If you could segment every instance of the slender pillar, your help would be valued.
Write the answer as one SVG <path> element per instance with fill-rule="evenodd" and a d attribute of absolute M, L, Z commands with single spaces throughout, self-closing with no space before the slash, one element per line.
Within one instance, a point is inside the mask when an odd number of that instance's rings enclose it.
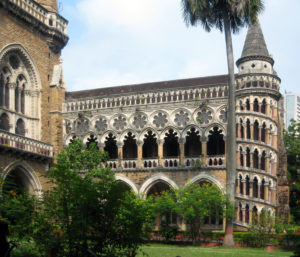
<path fill-rule="evenodd" d="M 250 181 L 249 185 L 250 184 L 249 192 L 249 196 L 253 198 L 253 181 Z"/>
<path fill-rule="evenodd" d="M 180 166 L 185 166 L 184 162 L 185 154 L 185 144 L 184 140 L 185 142 L 184 138 L 180 138 L 179 141 L 180 159 L 179 157 L 179 160 Z"/>
<path fill-rule="evenodd" d="M 237 131 L 237 138 L 241 138 L 241 126 L 243 126 L 239 123 L 238 122 Z"/>
<path fill-rule="evenodd" d="M 138 141 L 137 144 L 137 167 L 139 167 L 139 168 L 143 167 L 142 152 L 143 143 L 142 141 Z"/>
<path fill-rule="evenodd" d="M 159 166 L 163 166 L 163 141 L 159 140 L 158 141 L 158 158 Z"/>
<path fill-rule="evenodd" d="M 118 167 L 122 167 L 123 153 L 123 144 L 119 142 L 117 143 L 118 149 Z"/>
<path fill-rule="evenodd" d="M 202 161 L 202 165 L 206 166 L 207 164 L 207 141 L 205 140 L 206 141 L 201 141 L 202 145 L 202 154 L 203 156 Z"/>
<path fill-rule="evenodd" d="M 252 210 L 253 209 L 249 208 L 249 224 L 252 224 Z"/>
<path fill-rule="evenodd" d="M 269 186 L 270 185 L 266 184 L 263 186 L 265 187 L 264 190 L 264 199 L 265 201 L 269 201 Z"/>
<path fill-rule="evenodd" d="M 245 208 L 242 208 L 242 223 L 245 223 Z"/>
<path fill-rule="evenodd" d="M 258 197 L 256 198 L 261 199 L 261 183 L 258 183 Z"/>
<path fill-rule="evenodd" d="M 251 151 L 250 156 L 250 168 L 253 168 L 253 154 Z"/>
<path fill-rule="evenodd" d="M 240 194 L 240 184 L 241 182 L 239 178 L 237 178 L 237 181 L 236 186 L 237 184 L 236 189 L 236 194 Z"/>
<path fill-rule="evenodd" d="M 254 125 L 252 124 L 250 124 L 250 132 L 251 136 L 250 134 L 250 139 L 253 140 L 254 138 Z"/>
<path fill-rule="evenodd" d="M 246 181 L 244 178 L 242 181 L 243 191 L 243 195 L 246 195 Z"/>
<path fill-rule="evenodd" d="M 262 126 L 259 126 L 259 141 L 261 141 L 262 137 Z"/>

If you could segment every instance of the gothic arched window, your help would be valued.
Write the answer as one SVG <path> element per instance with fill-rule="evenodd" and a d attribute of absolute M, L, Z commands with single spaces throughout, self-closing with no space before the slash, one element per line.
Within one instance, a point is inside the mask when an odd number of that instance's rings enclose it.
<path fill-rule="evenodd" d="M 251 139 L 251 133 L 250 124 L 250 120 L 248 119 L 246 123 L 247 138 L 247 139 Z"/>
<path fill-rule="evenodd" d="M 253 197 L 258 198 L 258 179 L 255 177 L 253 180 Z"/>
<path fill-rule="evenodd" d="M 154 158 L 158 156 L 158 146 L 156 136 L 152 131 L 148 131 L 147 135 L 146 133 L 145 135 L 143 147 L 142 146 L 143 152 L 143 158 Z"/>
<path fill-rule="evenodd" d="M 259 140 L 259 125 L 258 121 L 255 121 L 254 124 L 253 139 L 255 140 Z"/>
<path fill-rule="evenodd" d="M 267 100 L 263 99 L 261 107 L 261 113 L 264 113 L 265 115 L 266 111 L 266 101 Z"/>
<path fill-rule="evenodd" d="M 253 103 L 253 111 L 258 112 L 259 110 L 259 106 L 258 101 L 256 98 Z"/>
<path fill-rule="evenodd" d="M 135 135 L 134 136 L 131 132 L 127 132 L 129 133 L 125 136 L 123 150 L 123 158 L 126 159 L 133 159 L 137 158 L 137 146 L 136 142 Z"/>
<path fill-rule="evenodd" d="M 174 130 L 170 129 L 165 135 L 163 147 L 163 153 L 164 157 L 175 157 L 179 156 L 179 146 L 177 132 L 174 132 Z"/>
<path fill-rule="evenodd" d="M 258 155 L 258 151 L 256 148 L 253 154 L 253 168 L 258 169 L 259 168 L 258 165 L 259 156 Z"/>
<path fill-rule="evenodd" d="M 7 114 L 5 113 L 3 113 L 0 117 L 0 129 L 7 131 L 9 131 L 9 118 Z"/>
<path fill-rule="evenodd" d="M 116 138 L 112 133 L 109 133 L 108 137 L 106 137 L 104 151 L 108 152 L 110 160 L 111 159 L 117 159 L 118 157 L 118 149 L 117 145 Z"/>
<path fill-rule="evenodd" d="M 25 124 L 23 120 L 22 119 L 18 119 L 16 124 L 15 133 L 19 135 L 25 136 Z"/>
<path fill-rule="evenodd" d="M 186 141 L 185 146 L 184 144 L 185 150 L 185 156 L 190 157 L 199 157 L 201 154 L 202 145 L 200 141 L 200 138 L 199 131 L 196 131 L 195 128 L 191 128 L 190 131 L 187 132 Z"/>
<path fill-rule="evenodd" d="M 209 131 L 207 147 L 207 155 L 223 155 L 225 152 L 225 142 L 223 138 L 222 130 L 217 127 L 214 127 L 213 129 Z"/>

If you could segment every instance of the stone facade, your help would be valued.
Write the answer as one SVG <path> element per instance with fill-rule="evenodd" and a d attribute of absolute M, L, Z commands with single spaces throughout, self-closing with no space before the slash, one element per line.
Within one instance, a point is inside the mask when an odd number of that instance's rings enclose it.
<path fill-rule="evenodd" d="M 0 5 L 0 95 L 0 148 L 2 152 L 0 164 L 3 169 L 2 178 L 10 174 L 23 186 L 31 190 L 44 188 L 46 184 L 41 175 L 46 172 L 59 150 L 75 137 L 81 138 L 84 143 L 96 142 L 101 150 L 106 150 L 111 156 L 106 165 L 112 167 L 117 179 L 139 194 L 146 197 L 150 194 L 158 194 L 162 191 L 183 186 L 189 183 L 212 183 L 218 186 L 221 191 L 226 192 L 226 144 L 228 88 L 228 76 L 226 75 L 159 82 L 74 92 L 65 92 L 60 52 L 68 40 L 66 32 L 67 21 L 57 13 L 57 4 L 55 0 L 24 1 L 16 0 L 1 0 Z M 286 159 L 282 139 L 282 115 L 280 87 L 280 80 L 273 68 L 274 61 L 268 52 L 260 26 L 258 24 L 249 28 L 242 57 L 237 61 L 239 71 L 236 75 L 236 127 L 237 131 L 236 218 L 236 229 L 246 229 L 253 219 L 253 213 L 259 214 L 263 209 L 270 212 L 288 215 L 288 189 L 286 181 Z M 215 216 L 204 222 L 208 229 L 222 229 L 222 220 Z"/>
<path fill-rule="evenodd" d="M 65 88 L 62 73 L 60 57 L 60 52 L 69 39 L 66 33 L 67 21 L 52 9 L 33 1 L 1 0 L 0 5 L 0 114 L 1 140 L 1 162 L 2 174 L 4 178 L 9 174 L 5 171 L 13 172 L 25 187 L 31 190 L 39 190 L 45 185 L 41 176 L 53 161 L 56 154 L 62 147 L 62 120 L 61 115 L 62 103 L 65 93 Z M 57 1 L 48 1 L 51 6 L 55 7 Z M 29 180 L 27 174 L 31 174 Z"/>

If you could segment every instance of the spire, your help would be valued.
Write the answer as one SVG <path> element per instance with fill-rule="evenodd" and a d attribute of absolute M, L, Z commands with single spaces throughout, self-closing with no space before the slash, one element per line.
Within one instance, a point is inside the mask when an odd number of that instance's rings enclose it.
<path fill-rule="evenodd" d="M 242 54 L 242 57 L 251 56 L 264 56 L 269 57 L 268 49 L 267 48 L 264 37 L 262 32 L 261 27 L 258 20 L 257 24 L 251 25 L 249 27 L 247 35 Z"/>
<path fill-rule="evenodd" d="M 241 58 L 237 61 L 237 65 L 238 65 L 242 62 L 250 58 L 253 59 L 258 59 L 267 61 L 273 65 L 274 61 L 270 55 L 269 54 L 267 47 L 259 21 L 256 22 L 258 23 L 250 25 L 248 31 Z"/>

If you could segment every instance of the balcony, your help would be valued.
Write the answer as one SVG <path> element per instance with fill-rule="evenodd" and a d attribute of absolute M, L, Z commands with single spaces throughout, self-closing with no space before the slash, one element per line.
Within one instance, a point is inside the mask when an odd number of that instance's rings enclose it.
<path fill-rule="evenodd" d="M 197 156 L 191 157 L 185 156 L 182 161 L 182 164 L 179 156 L 167 157 L 161 157 L 141 158 L 139 161 L 139 158 L 125 159 L 111 159 L 106 162 L 104 166 L 112 168 L 113 171 L 135 170 L 166 169 L 189 169 L 187 170 L 194 169 L 209 169 L 214 168 L 221 169 L 225 169 L 226 165 L 225 155 L 201 156 Z"/>
<path fill-rule="evenodd" d="M 27 157 L 27 158 L 42 159 L 52 159 L 53 157 L 53 145 L 49 144 L 29 138 L 11 133 L 6 131 L 0 130 L 0 147 L 2 151 L 9 152 L 14 152 Z"/>

